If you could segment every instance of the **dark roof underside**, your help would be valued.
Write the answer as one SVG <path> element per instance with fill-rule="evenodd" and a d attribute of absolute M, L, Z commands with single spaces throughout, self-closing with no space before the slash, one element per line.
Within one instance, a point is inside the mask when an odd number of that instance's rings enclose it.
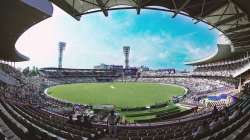
<path fill-rule="evenodd" d="M 1 4 L 0 13 L 1 20 L 0 25 L 0 36 L 1 40 L 0 51 L 0 60 L 11 61 L 13 62 L 26 61 L 30 59 L 18 52 L 15 48 L 15 44 L 18 38 L 29 28 L 35 24 L 51 16 L 42 11 L 45 6 L 44 3 L 46 3 L 46 0 L 44 0 L 45 2 L 32 2 L 38 5 L 42 6 L 40 10 L 34 7 L 32 7 L 26 3 L 29 0 L 6 0 Z M 52 5 L 51 3 L 49 9 L 52 10 Z M 50 11 L 51 13 L 52 15 L 52 11 Z"/>
<path fill-rule="evenodd" d="M 173 17 L 179 14 L 183 14 L 191 17 L 196 19 L 195 23 L 202 21 L 221 31 L 231 40 L 234 47 L 244 47 L 250 45 L 250 25 L 249 21 L 250 9 L 250 0 L 50 0 L 54 3 L 60 7 L 76 19 L 80 19 L 82 15 L 91 13 L 96 12 L 103 12 L 105 16 L 108 16 L 108 10 L 125 9 L 135 9 L 139 15 L 141 9 L 153 9 L 158 10 L 173 11 Z"/>

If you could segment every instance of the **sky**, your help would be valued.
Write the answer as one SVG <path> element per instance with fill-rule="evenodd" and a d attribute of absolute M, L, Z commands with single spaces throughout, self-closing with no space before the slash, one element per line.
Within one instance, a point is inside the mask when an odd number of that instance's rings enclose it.
<path fill-rule="evenodd" d="M 137 15 L 135 10 L 120 10 L 109 12 L 109 16 L 105 17 L 102 12 L 84 15 L 79 22 L 73 18 L 58 7 L 54 6 L 53 16 L 37 24 L 29 29 L 20 37 L 16 43 L 16 49 L 31 59 L 27 62 L 17 63 L 18 67 L 24 68 L 28 66 L 45 67 L 57 67 L 58 63 L 58 41 L 66 42 L 66 48 L 63 54 L 63 67 L 72 68 L 93 68 L 93 66 L 103 63 L 108 64 L 124 65 L 124 58 L 122 46 L 130 46 L 130 66 L 137 67 L 142 65 L 147 66 L 153 69 L 169 68 L 184 69 L 188 68 L 183 62 L 204 58 L 214 53 L 217 48 L 217 43 L 221 41 L 219 33 L 216 29 L 209 30 L 209 26 L 201 22 L 195 24 L 191 18 L 179 15 L 172 19 L 173 13 L 169 13 L 160 11 L 146 10 L 142 10 L 140 15 Z"/>

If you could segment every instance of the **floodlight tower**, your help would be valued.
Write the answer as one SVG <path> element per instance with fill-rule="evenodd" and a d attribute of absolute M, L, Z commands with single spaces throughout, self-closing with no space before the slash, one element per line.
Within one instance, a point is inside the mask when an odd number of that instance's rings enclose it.
<path fill-rule="evenodd" d="M 129 46 L 125 46 L 123 47 L 123 51 L 125 58 L 125 69 L 128 69 L 129 67 L 129 59 L 130 47 Z"/>
<path fill-rule="evenodd" d="M 64 42 L 59 42 L 58 47 L 59 45 L 59 51 L 58 64 L 58 68 L 62 68 L 63 54 L 64 49 L 65 51 L 66 43 Z"/>

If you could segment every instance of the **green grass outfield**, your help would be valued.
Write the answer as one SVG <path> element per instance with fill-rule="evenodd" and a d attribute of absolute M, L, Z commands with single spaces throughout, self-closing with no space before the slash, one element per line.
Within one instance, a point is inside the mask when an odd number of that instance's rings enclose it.
<path fill-rule="evenodd" d="M 87 104 L 95 105 L 102 104 L 112 104 L 119 108 L 130 107 L 138 107 L 150 105 L 157 103 L 165 102 L 166 101 L 171 100 L 172 96 L 181 95 L 185 94 L 185 89 L 181 87 L 173 85 L 166 85 L 154 83 L 140 83 L 130 82 L 128 83 L 115 82 L 111 83 L 91 83 L 69 84 L 56 86 L 48 89 L 48 94 L 53 97 L 64 100 L 74 103 Z"/>

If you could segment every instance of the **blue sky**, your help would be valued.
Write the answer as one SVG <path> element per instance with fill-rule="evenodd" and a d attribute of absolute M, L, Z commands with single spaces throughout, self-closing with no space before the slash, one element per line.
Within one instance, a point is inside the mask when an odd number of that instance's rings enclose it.
<path fill-rule="evenodd" d="M 83 16 L 81 21 L 77 21 L 73 18 L 58 8 L 54 6 L 54 13 L 52 17 L 32 27 L 23 34 L 19 39 L 16 44 L 18 50 L 32 59 L 28 62 L 18 64 L 19 67 L 33 66 L 44 67 L 57 66 L 58 54 L 58 41 L 65 41 L 67 44 L 64 54 L 63 66 L 74 68 L 90 68 L 101 63 L 112 64 L 124 64 L 124 57 L 122 51 L 122 47 L 126 45 L 131 47 L 130 66 L 138 66 L 145 65 L 155 69 L 162 68 L 170 68 L 185 69 L 186 67 L 183 63 L 186 61 L 194 60 L 208 56 L 215 52 L 219 36 L 217 30 L 209 30 L 210 27 L 203 23 L 194 24 L 191 18 L 179 15 L 175 18 L 172 18 L 172 13 L 148 10 L 142 10 L 141 15 L 137 15 L 135 10 L 131 10 L 113 11 L 109 13 L 109 17 L 105 17 L 102 13 L 91 14 Z"/>

